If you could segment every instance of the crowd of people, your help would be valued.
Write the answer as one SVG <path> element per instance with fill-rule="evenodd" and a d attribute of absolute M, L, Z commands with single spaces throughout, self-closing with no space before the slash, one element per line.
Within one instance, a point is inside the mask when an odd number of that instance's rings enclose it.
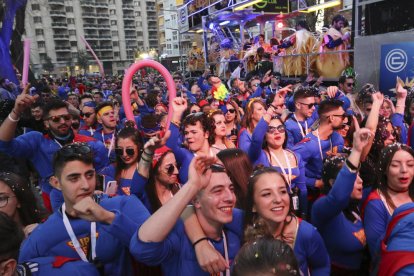
<path fill-rule="evenodd" d="M 6 275 L 338 275 L 395 275 L 411 275 L 414 271 L 412 236 L 414 185 L 414 90 L 397 81 L 394 97 L 390 98 L 370 84 L 364 84 L 359 92 L 355 90 L 356 74 L 343 74 L 335 85 L 309 76 L 301 82 L 288 83 L 276 72 L 259 70 L 250 71 L 245 78 L 220 79 L 207 70 L 198 78 L 190 82 L 178 72 L 173 74 L 178 96 L 169 100 L 165 80 L 157 73 L 141 72 L 134 77 L 129 102 L 122 102 L 121 91 L 122 78 L 72 77 L 68 79 L 42 79 L 21 89 L 6 80 L 0 81 L 0 275 Z M 127 104 L 133 108 L 134 120 L 127 120 L 124 109 Z M 168 110 L 172 111 L 171 123 L 167 121 Z"/>

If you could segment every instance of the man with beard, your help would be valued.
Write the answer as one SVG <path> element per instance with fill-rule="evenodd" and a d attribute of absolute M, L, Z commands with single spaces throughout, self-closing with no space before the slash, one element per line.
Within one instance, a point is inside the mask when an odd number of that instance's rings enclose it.
<path fill-rule="evenodd" d="M 115 154 L 114 150 L 117 121 L 112 103 L 108 102 L 105 102 L 98 105 L 95 110 L 96 117 L 97 121 L 101 126 L 101 128 L 97 129 L 93 135 L 93 138 L 104 143 L 107 150 L 107 156 L 110 157 L 110 160 L 115 160 Z"/>
<path fill-rule="evenodd" d="M 52 101 L 45 106 L 43 112 L 43 120 L 48 133 L 44 136 L 41 132 L 33 131 L 25 134 L 18 137 L 14 138 L 16 127 L 22 113 L 36 101 L 38 96 L 31 96 L 28 92 L 29 86 L 27 86 L 22 93 L 17 98 L 13 109 L 7 118 L 0 127 L 0 151 L 15 157 L 25 158 L 30 160 L 40 175 L 40 184 L 42 191 L 42 195 L 44 202 L 46 208 L 51 211 L 53 207 L 57 207 L 63 200 L 59 191 L 55 190 L 52 196 L 50 194 L 53 189 L 49 183 L 49 178 L 53 175 L 52 162 L 53 154 L 65 145 L 75 142 L 87 142 L 93 150 L 94 154 L 94 160 L 96 168 L 100 169 L 108 165 L 109 163 L 104 145 L 100 142 L 92 138 L 78 134 L 74 134 L 71 128 L 72 121 L 72 117 L 69 113 L 66 103 L 60 100 Z"/>
<path fill-rule="evenodd" d="M 332 156 L 339 152 L 342 152 L 344 141 L 341 135 L 336 131 L 343 127 L 343 124 L 347 122 L 347 115 L 344 110 L 342 101 L 335 99 L 329 99 L 321 102 L 319 106 L 318 112 L 320 123 L 319 127 L 305 136 L 303 140 L 296 144 L 292 149 L 295 153 L 300 154 L 305 165 L 306 183 L 309 195 L 317 196 L 321 187 L 322 189 L 323 183 L 321 179 L 324 159 L 328 156 Z"/>

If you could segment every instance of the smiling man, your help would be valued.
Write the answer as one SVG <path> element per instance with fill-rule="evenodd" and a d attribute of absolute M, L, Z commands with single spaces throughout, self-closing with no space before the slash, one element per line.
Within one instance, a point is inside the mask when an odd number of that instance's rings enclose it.
<path fill-rule="evenodd" d="M 21 247 L 19 261 L 24 262 L 34 258 L 53 256 L 61 256 L 65 258 L 73 258 L 92 263 L 105 275 L 131 275 L 132 269 L 127 252 L 129 242 L 136 230 L 149 216 L 148 211 L 136 197 L 129 197 L 119 196 L 114 198 L 98 197 L 93 197 L 96 184 L 96 175 L 93 163 L 92 150 L 86 143 L 74 143 L 63 147 L 54 156 L 53 165 L 55 174 L 51 181 L 54 185 L 62 191 L 64 202 L 60 208 L 54 213 L 40 226 L 35 229 Z"/>
<path fill-rule="evenodd" d="M 117 120 L 114 109 L 112 103 L 108 102 L 105 102 L 98 105 L 95 110 L 97 122 L 102 126 L 96 130 L 93 136 L 96 140 L 100 141 L 104 144 L 107 149 L 107 156 L 110 157 L 110 160 L 115 160 L 114 146 L 115 142 L 115 135 L 117 124 Z"/>
<path fill-rule="evenodd" d="M 233 185 L 223 166 L 213 163 L 216 158 L 196 156 L 190 165 L 188 182 L 183 186 L 179 192 L 148 219 L 138 231 L 136 236 L 132 238 L 130 246 L 131 253 L 140 261 L 150 265 L 162 265 L 164 275 L 210 275 L 203 271 L 197 261 L 195 250 L 195 246 L 202 241 L 208 240 L 216 250 L 221 253 L 227 264 L 231 264 L 240 246 L 240 239 L 242 235 L 242 212 L 234 208 L 236 201 Z M 206 236 L 192 243 L 188 236 L 184 234 L 184 225 L 179 218 L 181 213 L 192 199 L 196 216 L 202 229 Z M 238 227 L 232 227 L 228 225 L 239 222 Z M 228 270 L 225 275 L 230 275 Z"/>

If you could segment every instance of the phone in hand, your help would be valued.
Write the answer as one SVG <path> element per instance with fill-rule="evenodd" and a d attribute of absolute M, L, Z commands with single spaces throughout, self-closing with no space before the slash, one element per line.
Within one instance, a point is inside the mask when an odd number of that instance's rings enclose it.
<path fill-rule="evenodd" d="M 109 181 L 106 186 L 105 190 L 105 194 L 112 196 L 117 194 L 118 187 L 117 182 L 117 181 Z"/>

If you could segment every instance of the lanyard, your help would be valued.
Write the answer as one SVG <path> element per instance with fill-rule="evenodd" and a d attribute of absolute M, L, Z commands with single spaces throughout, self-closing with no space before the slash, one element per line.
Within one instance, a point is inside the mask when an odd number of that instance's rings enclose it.
<path fill-rule="evenodd" d="M 61 149 L 63 147 L 61 143 L 58 141 L 57 141 L 56 137 L 54 140 L 60 147 Z M 71 142 L 74 143 L 74 141 Z"/>
<path fill-rule="evenodd" d="M 114 148 L 115 137 L 114 133 L 116 132 L 113 132 L 112 135 L 111 142 L 110 140 L 110 145 L 108 149 L 108 157 L 109 159 L 113 146 Z M 104 143 L 105 146 L 105 140 L 103 131 L 103 129 L 101 133 L 102 138 L 102 142 Z"/>
<path fill-rule="evenodd" d="M 226 236 L 223 230 L 222 232 L 223 243 L 224 251 L 224 257 L 226 262 L 229 263 L 228 249 L 227 245 L 227 241 Z M 228 269 L 227 268 L 225 273 L 221 272 L 220 271 L 220 276 L 230 276 L 230 270 Z M 209 240 L 210 245 L 212 245 L 214 247 L 212 243 Z"/>
<path fill-rule="evenodd" d="M 292 169 L 287 155 L 285 150 L 283 150 L 284 156 L 288 171 L 288 174 L 286 174 L 285 168 L 284 168 L 279 160 L 274 153 L 269 150 L 269 152 L 271 156 L 271 158 L 276 160 L 277 165 L 281 168 L 282 173 L 285 179 L 288 183 L 289 187 L 291 186 L 292 176 Z"/>
<path fill-rule="evenodd" d="M 89 129 L 89 131 L 91 134 L 92 137 L 95 131 L 91 126 Z"/>
<path fill-rule="evenodd" d="M 305 133 L 302 126 L 299 122 L 298 119 L 297 119 L 295 114 L 293 114 L 294 117 L 301 132 L 302 138 L 304 138 L 308 132 L 308 125 L 306 120 L 304 121 L 305 123 Z"/>
<path fill-rule="evenodd" d="M 82 250 L 76 235 L 75 235 L 65 211 L 66 211 L 65 202 L 62 206 L 62 210 L 63 222 L 66 230 L 76 251 L 80 257 L 84 262 L 89 262 L 86 256 L 84 251 Z M 91 222 L 91 241 L 92 259 L 93 261 L 96 257 L 96 222 Z"/>
<path fill-rule="evenodd" d="M 321 143 L 319 135 L 319 133 L 318 129 L 316 129 L 316 133 L 318 141 L 320 155 L 323 162 L 323 154 L 322 150 Z M 332 151 L 332 141 L 330 137 L 330 143 L 331 153 Z"/>

